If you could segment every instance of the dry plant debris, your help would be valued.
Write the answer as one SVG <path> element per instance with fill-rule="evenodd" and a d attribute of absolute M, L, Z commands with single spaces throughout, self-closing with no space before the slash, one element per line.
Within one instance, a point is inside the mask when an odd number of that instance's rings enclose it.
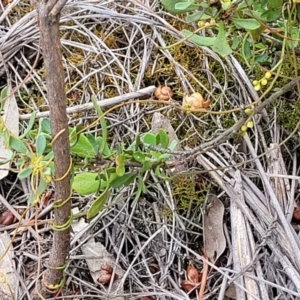
<path fill-rule="evenodd" d="M 183 99 L 183 103 L 182 104 L 183 108 L 190 109 L 194 109 L 208 108 L 211 102 L 209 99 L 205 101 L 201 94 L 199 93 L 194 93 L 189 96 L 185 96 Z"/>
<path fill-rule="evenodd" d="M 199 289 L 202 278 L 202 274 L 198 272 L 198 271 L 195 267 L 191 266 L 188 266 L 186 271 L 187 277 L 187 279 L 186 280 L 182 280 L 181 283 L 182 288 L 187 292 L 189 292 L 196 289 Z"/>
<path fill-rule="evenodd" d="M 155 91 L 154 94 L 154 95 L 158 100 L 162 100 L 166 101 L 171 99 L 173 95 L 173 93 L 170 87 L 164 86 L 158 86 Z"/>
<path fill-rule="evenodd" d="M 208 99 L 192 97 L 190 109 L 209 108 L 216 113 L 186 113 L 165 102 L 165 106 L 129 104 L 107 114 L 111 143 L 131 143 L 136 135 L 150 128 L 152 114 L 161 113 L 172 125 L 180 144 L 171 156 L 179 163 L 183 161 L 188 169 L 183 168 L 178 176 L 193 178 L 193 173 L 200 174 L 206 193 L 215 194 L 225 207 L 223 221 L 219 215 L 213 226 L 218 227 L 213 244 L 222 239 L 219 228 L 223 225 L 227 246 L 224 252 L 215 246 L 216 254 L 205 263 L 200 253 L 205 233 L 210 225 L 203 226 L 206 212 L 209 208 L 204 200 L 193 199 L 184 207 L 179 207 L 168 180 L 162 180 L 150 171 L 145 180 L 149 191 L 133 204 L 135 186 L 118 190 L 109 197 L 106 210 L 86 225 L 87 229 L 73 233 L 69 262 L 66 271 L 67 280 L 61 293 L 60 298 L 77 297 L 107 299 L 110 292 L 98 285 L 90 273 L 88 264 L 93 264 L 94 252 L 83 253 L 84 245 L 96 239 L 114 259 L 112 266 L 118 265 L 126 272 L 113 283 L 123 288 L 124 297 L 130 299 L 196 300 L 196 295 L 188 295 L 180 286 L 183 271 L 190 260 L 200 270 L 208 267 L 206 282 L 201 284 L 205 298 L 211 300 L 224 299 L 228 286 L 233 286 L 239 299 L 298 299 L 300 294 L 299 238 L 291 225 L 294 207 L 299 206 L 299 153 L 288 150 L 281 143 L 290 135 L 278 125 L 277 112 L 286 113 L 280 108 L 284 100 L 296 107 L 298 102 L 297 78 L 283 86 L 275 82 L 273 90 L 252 107 L 254 126 L 241 135 L 237 133 L 247 119 L 240 108 L 260 99 L 243 67 L 233 56 L 221 58 L 210 50 L 185 43 L 171 49 L 158 50 L 157 45 L 164 46 L 182 39 L 179 30 L 192 27 L 161 11 L 158 1 L 153 1 L 150 8 L 146 1 L 128 1 L 69 1 L 62 15 L 61 25 L 69 109 L 70 124 L 88 124 L 97 117 L 91 109 L 90 95 L 96 95 L 98 100 L 109 106 L 115 103 L 105 101 L 110 97 L 119 102 L 139 98 L 139 90 L 146 89 L 150 99 L 156 85 L 172 86 L 172 99 L 182 101 L 182 95 L 190 95 L 191 91 L 200 91 Z M 22 229 L 16 237 L 12 246 L 14 253 L 14 272 L 19 273 L 14 290 L 16 300 L 30 299 L 38 278 L 41 259 L 47 260 L 51 237 L 50 225 L 53 217 L 51 213 L 51 199 L 46 197 L 46 206 L 32 209 L 24 217 Z M 24 13 L 23 6 L 26 1 L 14 1 L 15 5 L 0 16 L 6 30 L 0 30 L 0 82 L 10 75 L 14 86 L 18 86 L 29 71 L 38 52 L 39 34 L 34 10 Z M 28 79 L 15 95 L 20 113 L 20 129 L 25 130 L 32 111 L 37 111 L 39 117 L 47 117 L 48 103 L 45 93 L 45 75 L 41 61 Z M 27 181 L 19 181 L 12 173 L 1 181 L 1 202 L 6 210 L 13 211 L 14 207 L 27 208 L 27 195 L 31 192 Z M 73 194 L 73 206 L 80 209 L 90 205 L 92 196 L 83 197 Z M 300 142 L 294 133 L 288 145 L 291 149 Z M 0 229 L 12 234 L 17 226 L 3 225 Z M 91 134 L 102 134 L 97 127 L 90 129 Z M 222 113 L 228 109 L 237 108 L 234 112 Z M 282 154 L 282 159 L 274 152 L 275 148 Z M 296 98 L 288 99 L 288 94 L 296 94 Z M 15 210 L 16 218 L 21 219 L 20 214 Z M 157 266 L 153 274 L 152 264 Z M 266 156 L 273 151 L 275 156 Z"/>

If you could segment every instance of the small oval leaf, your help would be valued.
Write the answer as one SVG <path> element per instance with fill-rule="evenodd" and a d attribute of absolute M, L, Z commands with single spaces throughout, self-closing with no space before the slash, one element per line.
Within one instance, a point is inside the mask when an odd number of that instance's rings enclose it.
<path fill-rule="evenodd" d="M 9 146 L 14 150 L 20 153 L 26 154 L 27 153 L 27 149 L 24 143 L 19 139 L 12 136 L 11 135 L 9 142 Z"/>
<path fill-rule="evenodd" d="M 257 20 L 253 19 L 248 19 L 232 18 L 232 21 L 236 27 L 240 27 L 245 29 L 248 30 L 254 30 L 260 28 L 261 25 L 260 24 Z"/>
<path fill-rule="evenodd" d="M 18 178 L 20 179 L 24 179 L 30 176 L 32 173 L 33 168 L 31 167 L 24 169 L 19 172 L 18 174 Z"/>
<path fill-rule="evenodd" d="M 80 134 L 78 138 L 76 143 L 71 148 L 71 153 L 79 156 L 85 158 L 85 157 L 89 158 L 93 158 L 96 154 L 95 150 L 93 146 L 89 140 L 85 135 L 81 134 Z"/>
<path fill-rule="evenodd" d="M 87 219 L 90 219 L 97 215 L 103 208 L 106 201 L 109 195 L 109 190 L 108 188 L 97 198 L 96 198 L 87 212 L 86 217 L 87 215 Z"/>
<path fill-rule="evenodd" d="M 144 163 L 144 162 L 146 158 L 145 154 L 139 151 L 137 151 L 133 153 L 133 156 L 134 160 L 135 160 L 140 163 Z"/>
<path fill-rule="evenodd" d="M 97 180 L 99 174 L 97 173 L 88 172 L 84 172 L 74 176 L 74 179 L 72 184 L 72 188 L 80 195 L 86 195 L 91 194 L 96 192 L 99 188 L 102 189 L 106 187 L 106 181 L 102 180 L 101 179 L 100 186 L 99 185 L 99 180 Z"/>
<path fill-rule="evenodd" d="M 43 154 L 46 148 L 47 142 L 45 136 L 43 134 L 39 134 L 36 139 L 36 153 L 37 157 L 41 157 Z"/>
<path fill-rule="evenodd" d="M 5 87 L 1 90 L 0 99 L 3 99 L 7 97 L 7 87 Z"/>
<path fill-rule="evenodd" d="M 134 180 L 137 175 L 137 173 L 133 172 L 129 173 L 126 173 L 122 176 L 121 177 L 117 176 L 113 176 L 114 178 L 110 181 L 110 185 L 114 188 L 118 188 L 124 185 L 125 186 L 127 186 L 134 181 Z"/>
<path fill-rule="evenodd" d="M 149 144 L 155 146 L 156 146 L 156 135 L 155 135 L 152 133 L 148 133 L 150 132 L 146 133 L 143 137 L 143 142 L 147 144 Z"/>
<path fill-rule="evenodd" d="M 169 143 L 169 137 L 167 133 L 162 129 L 159 129 L 158 136 L 159 134 L 160 139 L 160 143 L 163 149 L 164 148 L 166 149 L 168 147 Z"/>

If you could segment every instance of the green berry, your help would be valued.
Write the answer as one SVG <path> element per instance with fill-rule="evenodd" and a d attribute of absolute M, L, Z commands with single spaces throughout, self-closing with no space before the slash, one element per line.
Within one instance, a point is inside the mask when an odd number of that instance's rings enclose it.
<path fill-rule="evenodd" d="M 255 86 L 259 85 L 259 81 L 258 80 L 254 80 L 253 83 L 254 87 Z"/>

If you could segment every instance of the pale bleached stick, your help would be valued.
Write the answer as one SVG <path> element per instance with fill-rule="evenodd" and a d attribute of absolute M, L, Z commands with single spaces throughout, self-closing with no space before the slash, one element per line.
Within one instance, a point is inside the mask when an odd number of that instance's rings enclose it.
<path fill-rule="evenodd" d="M 125 101 L 136 99 L 147 95 L 151 95 L 154 91 L 156 87 L 154 86 L 151 86 L 144 88 L 137 91 L 114 97 L 109 99 L 105 99 L 97 101 L 98 105 L 101 107 L 111 106 L 122 102 Z M 69 114 L 81 112 L 87 110 L 93 109 L 94 107 L 92 102 L 90 102 L 80 105 L 79 105 L 72 107 L 67 108 L 67 113 Z M 44 111 L 46 112 L 40 112 L 36 114 L 36 118 L 47 117 L 49 117 L 49 111 Z M 29 120 L 31 116 L 31 114 L 23 114 L 25 115 L 20 115 L 20 120 Z"/>

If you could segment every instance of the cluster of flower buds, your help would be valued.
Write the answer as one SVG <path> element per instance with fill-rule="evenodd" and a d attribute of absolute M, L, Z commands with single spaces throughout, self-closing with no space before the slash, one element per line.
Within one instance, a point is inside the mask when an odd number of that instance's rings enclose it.
<path fill-rule="evenodd" d="M 254 80 L 253 83 L 254 88 L 257 92 L 258 91 L 263 87 L 261 86 L 266 86 L 268 82 L 268 81 L 272 76 L 271 72 L 269 71 L 267 71 L 262 79 L 258 80 Z"/>

